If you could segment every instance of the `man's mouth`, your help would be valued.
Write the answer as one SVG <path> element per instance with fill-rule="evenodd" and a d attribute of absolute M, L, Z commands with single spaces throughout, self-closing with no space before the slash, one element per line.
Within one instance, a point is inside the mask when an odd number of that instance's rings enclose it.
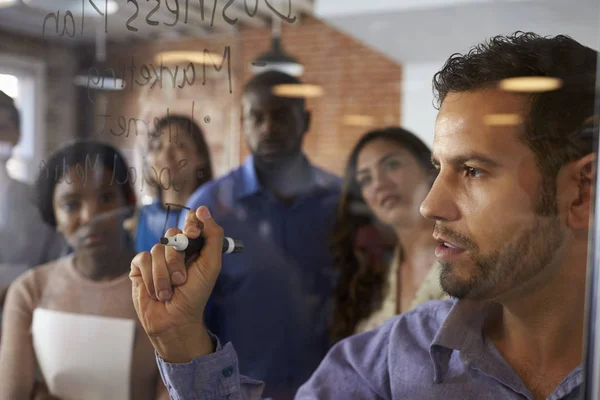
<path fill-rule="evenodd" d="M 452 248 L 459 249 L 459 247 L 451 244 L 451 243 L 446 242 L 442 242 L 440 243 L 446 247 Z"/>
<path fill-rule="evenodd" d="M 283 147 L 282 143 L 277 141 L 266 141 L 261 143 L 260 148 L 261 150 L 269 152 L 276 151 L 280 151 Z"/>
<path fill-rule="evenodd" d="M 434 238 L 438 241 L 438 245 L 435 249 L 435 254 L 436 258 L 444 260 L 448 260 L 456 257 L 465 252 L 466 250 L 458 245 L 447 240 L 441 237 Z"/>

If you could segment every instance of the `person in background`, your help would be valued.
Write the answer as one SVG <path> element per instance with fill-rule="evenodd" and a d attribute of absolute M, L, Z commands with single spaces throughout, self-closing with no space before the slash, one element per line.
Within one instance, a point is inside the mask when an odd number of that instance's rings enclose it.
<path fill-rule="evenodd" d="M 149 251 L 159 240 L 162 235 L 167 215 L 166 203 L 185 205 L 191 194 L 205 183 L 213 178 L 210 153 L 203 132 L 193 120 L 185 116 L 171 115 L 159 120 L 155 126 L 156 132 L 151 133 L 144 162 L 144 173 L 149 181 L 153 184 L 157 192 L 157 199 L 151 204 L 144 206 L 139 210 L 135 232 L 135 246 L 137 251 Z M 168 227 L 177 226 L 177 217 L 180 209 L 172 208 L 167 223 Z"/>
<path fill-rule="evenodd" d="M 330 315 L 332 295 L 336 277 L 331 268 L 331 257 L 327 244 L 340 192 L 341 180 L 312 164 L 302 150 L 302 143 L 310 125 L 310 115 L 303 98 L 280 97 L 273 94 L 274 87 L 281 84 L 300 84 L 298 79 L 278 71 L 269 71 L 254 76 L 245 85 L 242 96 L 242 122 L 245 139 L 251 154 L 242 165 L 225 176 L 207 183 L 193 194 L 186 205 L 192 209 L 205 204 L 214 211 L 215 219 L 224 227 L 228 236 L 244 241 L 244 252 L 225 257 L 223 271 L 205 315 L 206 325 L 223 340 L 235 343 L 241 362 L 242 371 L 252 377 L 270 382 L 269 394 L 281 398 L 290 398 L 301 383 L 309 377 L 329 348 L 328 320 Z"/>
<path fill-rule="evenodd" d="M 33 191 L 29 185 L 14 179 L 10 175 L 7 168 L 7 162 L 11 158 L 13 149 L 18 143 L 20 139 L 20 116 L 13 99 L 0 90 L 0 231 L 0 319 L 5 298 L 8 288 L 12 281 L 29 268 L 56 259 L 67 252 L 67 246 L 60 234 L 41 222 L 38 211 L 34 203 Z"/>
<path fill-rule="evenodd" d="M 0 350 L 0 400 L 29 399 L 34 390 L 35 376 L 38 367 L 49 392 L 45 398 L 71 398 L 130 400 L 169 399 L 156 367 L 152 347 L 136 317 L 131 298 L 131 284 L 128 278 L 130 263 L 135 253 L 132 241 L 122 224 L 133 211 L 136 199 L 133 189 L 127 182 L 128 167 L 121 154 L 109 145 L 88 141 L 66 145 L 50 156 L 36 183 L 39 209 L 44 222 L 62 232 L 74 253 L 26 272 L 11 285 L 6 300 Z"/>
<path fill-rule="evenodd" d="M 586 391 L 583 347 L 586 327 L 586 292 L 587 260 L 597 176 L 597 126 L 586 124 L 595 113 L 598 52 L 564 35 L 545 37 L 529 32 L 496 36 L 462 54 L 453 54 L 434 78 L 434 88 L 439 106 L 431 157 L 438 174 L 420 209 L 423 216 L 435 221 L 433 236 L 439 242 L 434 252 L 441 266 L 440 284 L 454 300 L 429 301 L 388 321 L 377 329 L 350 337 L 336 344 L 307 383 L 298 390 L 297 399 L 528 399 L 580 400 Z M 190 213 L 184 230 L 192 239 L 202 233 L 207 244 L 199 259 L 186 268 L 182 254 L 158 244 L 151 253 L 141 253 L 132 261 L 132 295 L 138 316 L 156 348 L 160 372 L 174 398 L 213 400 L 237 398 L 259 400 L 263 384 L 240 375 L 235 350 L 231 343 L 222 344 L 202 326 L 202 313 L 221 267 L 223 231 L 204 206 Z M 526 93 L 503 90 L 502 80 L 523 76 L 563 83 L 553 91 Z M 156 281 L 174 283 L 164 301 L 153 300 Z M 490 115 L 518 115 L 519 124 L 501 125 L 490 123 Z M 185 273 L 184 284 L 169 281 L 169 274 Z"/>
<path fill-rule="evenodd" d="M 435 260 L 434 250 L 438 243 L 430 236 L 435 224 L 419 215 L 419 207 L 435 179 L 436 171 L 431 162 L 431 151 L 420 139 L 410 132 L 399 127 L 392 127 L 369 132 L 362 137 L 351 152 L 346 168 L 343 188 L 333 238 L 334 267 L 341 272 L 335 294 L 335 307 L 331 331 L 334 341 L 375 328 L 393 316 L 407 311 L 426 300 L 446 298 L 445 294 L 439 285 L 439 268 Z M 391 260 L 385 258 L 385 245 L 381 229 L 377 229 L 378 223 L 391 228 L 395 232 L 396 244 Z"/>

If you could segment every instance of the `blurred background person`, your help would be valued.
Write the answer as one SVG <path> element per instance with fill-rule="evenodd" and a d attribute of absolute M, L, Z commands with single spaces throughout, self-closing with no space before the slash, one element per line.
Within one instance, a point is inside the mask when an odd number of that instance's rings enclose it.
<path fill-rule="evenodd" d="M 157 198 L 153 203 L 142 207 L 137 217 L 137 225 L 135 231 L 135 247 L 138 252 L 151 250 L 163 234 L 167 212 L 166 203 L 185 205 L 191 194 L 205 183 L 213 178 L 211 158 L 208 146 L 203 133 L 199 126 L 190 118 L 178 115 L 170 115 L 159 120 L 155 127 L 156 131 L 151 133 L 147 146 L 147 152 L 144 158 L 144 174 L 148 181 L 152 183 L 157 193 Z M 179 209 L 172 209 L 167 222 L 167 227 L 177 227 L 177 218 Z"/>
<path fill-rule="evenodd" d="M 431 162 L 431 151 L 417 136 L 397 126 L 368 132 L 362 137 L 352 151 L 346 168 L 344 182 L 333 239 L 334 267 L 341 272 L 335 294 L 335 307 L 331 331 L 333 340 L 337 341 L 353 334 L 373 329 L 394 315 L 405 312 L 426 300 L 446 298 L 439 284 L 439 269 L 435 260 L 434 248 L 439 244 L 431 237 L 434 223 L 423 218 L 418 211 L 435 178 L 436 171 Z M 390 228 L 396 236 L 395 248 L 390 255 L 385 229 L 379 228 L 380 223 Z"/>
<path fill-rule="evenodd" d="M 0 239 L 0 317 L 8 288 L 12 281 L 29 268 L 55 259 L 68 250 L 62 236 L 42 222 L 35 204 L 32 188 L 27 184 L 12 178 L 7 170 L 7 162 L 11 158 L 13 149 L 18 143 L 20 139 L 20 115 L 12 98 L 0 90 Z"/>
<path fill-rule="evenodd" d="M 280 97 L 273 94 L 273 87 L 283 84 L 300 84 L 299 79 L 280 72 L 270 71 L 256 75 L 246 83 L 242 97 L 242 124 L 246 143 L 251 153 L 242 166 L 200 188 L 186 204 L 189 208 L 207 205 L 227 235 L 244 241 L 244 252 L 223 258 L 223 268 L 205 315 L 207 327 L 225 343 L 231 341 L 236 347 L 242 371 L 250 377 L 268 382 L 266 396 L 277 398 L 291 398 L 300 384 L 311 375 L 329 348 L 328 322 L 335 279 L 331 269 L 331 257 L 327 244 L 340 191 L 341 180 L 312 164 L 302 150 L 302 143 L 310 125 L 310 114 L 303 98 Z"/>
<path fill-rule="evenodd" d="M 44 221 L 61 232 L 74 250 L 72 254 L 28 271 L 17 279 L 10 288 L 7 296 L 0 350 L 0 400 L 28 399 L 32 394 L 37 366 L 50 391 L 55 398 L 117 399 L 169 399 L 161 381 L 150 342 L 139 325 L 131 299 L 131 286 L 128 276 L 131 261 L 135 253 L 133 242 L 122 224 L 135 207 L 135 194 L 127 179 L 128 170 L 124 158 L 112 146 L 90 141 L 71 144 L 60 149 L 50 157 L 36 184 L 40 212 Z"/>

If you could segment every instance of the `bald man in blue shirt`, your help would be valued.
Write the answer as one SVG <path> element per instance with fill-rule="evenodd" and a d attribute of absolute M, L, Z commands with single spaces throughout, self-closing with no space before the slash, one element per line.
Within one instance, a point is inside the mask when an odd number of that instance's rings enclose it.
<path fill-rule="evenodd" d="M 282 84 L 299 84 L 300 80 L 280 72 L 270 71 L 254 76 L 245 86 L 242 98 L 243 132 L 251 154 L 241 166 L 222 177 L 204 185 L 189 198 L 187 206 L 194 209 L 204 204 L 212 210 L 214 217 L 230 237 L 242 240 L 245 246 L 244 252 L 224 258 L 222 271 L 205 313 L 205 321 L 210 330 L 221 340 L 235 344 L 245 374 L 268 383 L 268 393 L 279 398 L 292 398 L 296 390 L 314 371 L 330 347 L 327 324 L 336 277 L 333 270 L 328 244 L 340 192 L 340 179 L 311 164 L 302 151 L 302 143 L 310 125 L 310 113 L 305 107 L 305 99 L 280 97 L 273 94 L 273 87 Z"/>

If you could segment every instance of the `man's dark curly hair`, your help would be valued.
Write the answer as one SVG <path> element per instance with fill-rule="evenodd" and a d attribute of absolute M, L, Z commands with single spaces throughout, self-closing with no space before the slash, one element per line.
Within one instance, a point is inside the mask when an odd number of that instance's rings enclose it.
<path fill-rule="evenodd" d="M 556 198 L 556 177 L 562 166 L 593 151 L 593 140 L 581 140 L 578 135 L 584 123 L 594 112 L 597 52 L 566 36 L 543 37 L 534 33 L 520 31 L 508 36 L 500 35 L 474 47 L 466 54 L 453 54 L 433 79 L 433 88 L 439 109 L 449 92 L 462 92 L 495 87 L 502 80 L 514 77 L 554 77 L 562 80 L 562 87 L 553 91 L 527 94 L 527 101 L 524 108 L 524 126 L 520 138 L 535 154 L 537 163 L 542 175 L 542 198 L 538 205 L 538 212 L 543 215 L 553 215 L 557 213 Z"/>

